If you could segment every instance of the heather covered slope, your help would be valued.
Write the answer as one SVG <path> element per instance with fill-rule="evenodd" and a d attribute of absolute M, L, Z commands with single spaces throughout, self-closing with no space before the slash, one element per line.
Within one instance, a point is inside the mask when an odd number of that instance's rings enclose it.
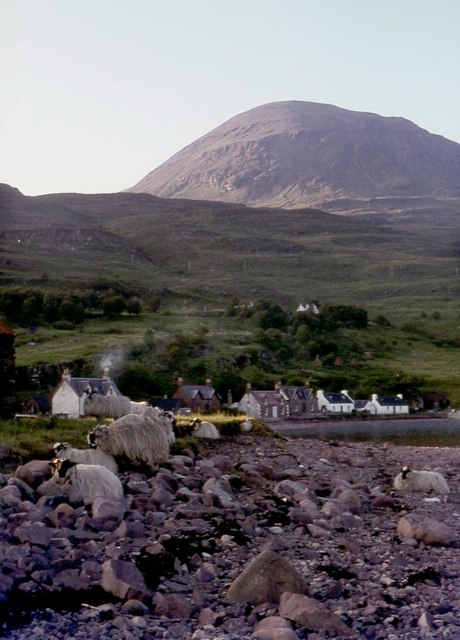
<path fill-rule="evenodd" d="M 170 198 L 210 199 L 259 206 L 294 208 L 323 205 L 330 200 L 356 198 L 433 196 L 442 199 L 460 196 L 460 145 L 441 136 L 434 135 L 401 117 L 384 117 L 370 113 L 350 111 L 330 105 L 296 101 L 287 101 L 262 105 L 234 117 L 186 147 L 150 173 L 129 190 Z"/>

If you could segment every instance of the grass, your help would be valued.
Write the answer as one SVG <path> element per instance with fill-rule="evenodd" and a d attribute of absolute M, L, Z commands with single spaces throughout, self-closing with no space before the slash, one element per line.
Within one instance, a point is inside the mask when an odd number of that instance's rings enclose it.
<path fill-rule="evenodd" d="M 293 312 L 299 302 L 319 299 L 321 303 L 356 304 L 367 309 L 371 318 L 383 313 L 395 327 L 386 331 L 377 327 L 368 332 L 369 352 L 382 341 L 388 346 L 386 352 L 379 348 L 373 364 L 410 375 L 423 375 L 433 388 L 444 392 L 460 407 L 460 383 L 458 369 L 458 348 L 434 344 L 441 338 L 458 339 L 460 323 L 460 291 L 459 258 L 460 216 L 457 209 L 386 211 L 347 217 L 311 210 L 286 211 L 206 202 L 157 199 L 143 194 L 110 194 L 103 196 L 61 195 L 17 198 L 8 210 L 0 211 L 3 234 L 0 240 L 1 281 L 6 285 L 33 284 L 68 291 L 85 288 L 85 282 L 104 277 L 155 292 L 169 291 L 159 313 L 112 322 L 89 321 L 74 331 L 59 331 L 41 326 L 32 338 L 24 330 L 17 335 L 17 365 L 60 362 L 82 358 L 94 358 L 142 340 L 148 329 L 160 345 L 178 333 L 188 333 L 204 327 L 215 352 L 237 351 L 249 342 L 253 328 L 246 322 L 224 317 L 221 312 L 234 295 L 244 302 L 261 298 L 276 301 Z M 425 335 L 416 335 L 400 329 L 410 323 L 421 329 Z"/>
<path fill-rule="evenodd" d="M 53 455 L 52 447 L 55 442 L 68 442 L 78 448 L 87 448 L 86 434 L 88 430 L 96 424 L 96 420 L 70 420 L 53 417 L 42 417 L 34 419 L 24 419 L 0 420 L 0 443 L 11 450 L 10 458 L 21 464 L 33 458 L 42 459 L 51 459 Z"/>
<path fill-rule="evenodd" d="M 78 448 L 87 448 L 86 434 L 97 423 L 102 423 L 102 420 L 88 419 L 76 420 L 45 416 L 40 418 L 28 419 L 19 418 L 8 420 L 0 420 L 0 444 L 10 449 L 9 465 L 14 467 L 31 459 L 53 459 L 53 445 L 57 442 L 67 442 Z M 199 417 L 203 420 L 209 420 L 215 424 L 223 436 L 234 436 L 241 433 L 240 424 L 246 417 L 242 414 L 229 415 L 223 412 L 218 412 L 213 414 L 194 414 L 194 417 Z M 188 447 L 197 453 L 200 449 L 199 443 L 189 432 L 191 417 L 178 417 L 178 440 L 172 449 L 172 453 L 178 453 L 184 448 Z M 267 431 L 260 422 L 255 421 L 254 432 L 267 435 Z M 0 472 L 8 469 L 0 468 Z"/>

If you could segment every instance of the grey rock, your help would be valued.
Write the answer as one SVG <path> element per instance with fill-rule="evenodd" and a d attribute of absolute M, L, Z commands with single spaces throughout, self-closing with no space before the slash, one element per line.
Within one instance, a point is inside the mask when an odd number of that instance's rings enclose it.
<path fill-rule="evenodd" d="M 255 557 L 231 585 L 227 593 L 227 598 L 232 601 L 256 604 L 267 602 L 278 602 L 282 593 L 286 591 L 301 593 L 305 593 L 305 585 L 302 577 L 295 568 L 278 554 L 270 550 L 266 550 Z"/>

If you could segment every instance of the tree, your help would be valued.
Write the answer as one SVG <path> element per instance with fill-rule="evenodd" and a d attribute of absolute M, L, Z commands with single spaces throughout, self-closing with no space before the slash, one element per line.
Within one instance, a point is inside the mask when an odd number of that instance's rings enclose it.
<path fill-rule="evenodd" d="M 118 295 L 114 295 L 112 296 L 107 296 L 103 299 L 102 304 L 102 311 L 104 316 L 108 319 L 117 319 L 126 308 L 126 301 L 122 296 Z"/>
<path fill-rule="evenodd" d="M 255 325 L 263 329 L 286 329 L 289 317 L 286 311 L 283 310 L 281 306 L 274 302 L 269 301 L 259 300 L 254 307 L 254 312 L 252 317 Z"/>

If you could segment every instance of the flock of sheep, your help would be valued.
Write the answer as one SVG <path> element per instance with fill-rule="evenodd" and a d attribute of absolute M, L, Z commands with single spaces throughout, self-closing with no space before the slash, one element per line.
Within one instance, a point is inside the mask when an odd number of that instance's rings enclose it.
<path fill-rule="evenodd" d="M 124 494 L 123 487 L 118 474 L 118 461 L 122 459 L 127 460 L 132 464 L 145 466 L 154 472 L 169 459 L 171 445 L 175 440 L 175 418 L 172 412 L 145 405 L 142 412 L 124 415 L 109 425 L 98 425 L 88 432 L 87 438 L 90 449 L 77 449 L 66 443 L 55 443 L 54 448 L 55 457 L 51 464 L 53 475 L 51 481 L 63 485 L 70 499 L 80 499 L 86 504 L 91 504 L 96 497 L 103 496 L 122 498 Z M 450 489 L 445 479 L 439 472 L 425 470 L 417 471 L 404 467 L 394 480 L 393 486 L 395 490 L 431 493 L 443 496 L 446 501 Z M 191 424 L 194 436 L 200 438 L 217 439 L 221 435 L 214 424 L 195 418 Z"/>
<path fill-rule="evenodd" d="M 56 443 L 53 448 L 55 457 L 51 464 L 53 471 L 52 481 L 64 485 L 66 492 L 72 500 L 80 498 L 86 503 L 91 504 L 97 496 L 123 497 L 123 488 L 118 475 L 118 460 L 123 459 L 134 465 L 143 465 L 153 472 L 169 458 L 170 446 L 176 439 L 174 428 L 176 423 L 174 413 L 139 403 L 139 411 L 122 416 L 109 425 L 98 425 L 88 432 L 87 438 L 90 449 L 78 449 L 66 443 Z M 220 439 L 220 433 L 214 424 L 196 418 L 191 422 L 192 434 L 197 438 Z"/>

